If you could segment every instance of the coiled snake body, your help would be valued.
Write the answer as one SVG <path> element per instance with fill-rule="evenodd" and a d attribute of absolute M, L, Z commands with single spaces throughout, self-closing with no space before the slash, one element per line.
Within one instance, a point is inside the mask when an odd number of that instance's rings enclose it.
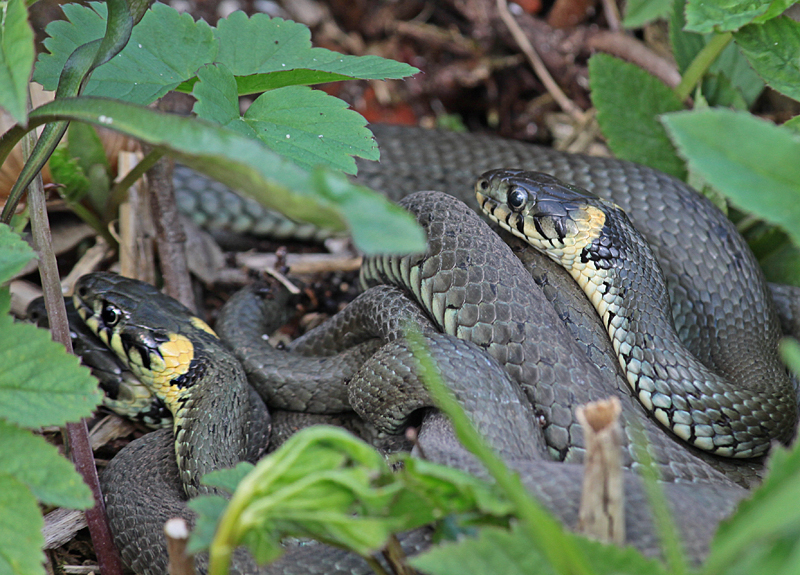
<path fill-rule="evenodd" d="M 710 203 L 679 182 L 653 170 L 615 160 L 583 157 L 496 139 L 389 127 L 376 130 L 384 158 L 380 165 L 361 165 L 361 179 L 393 197 L 419 189 L 447 189 L 475 204 L 472 187 L 475 176 L 482 170 L 504 166 L 546 171 L 611 199 L 624 209 L 654 249 L 670 291 L 671 311 L 680 339 L 702 363 L 733 379 L 741 371 L 764 374 L 783 385 L 783 421 L 796 419 L 791 383 L 777 360 L 778 321 L 767 288 L 752 255 L 729 222 Z M 395 284 L 415 295 L 426 314 L 440 330 L 469 340 L 483 348 L 519 382 L 543 422 L 547 444 L 531 454 L 548 451 L 569 462 L 580 457 L 582 440 L 572 412 L 573 405 L 603 398 L 628 386 L 616 369 L 616 354 L 596 334 L 605 330 L 586 301 L 556 301 L 557 313 L 543 295 L 554 285 L 564 286 L 557 271 L 529 261 L 519 245 L 515 248 L 529 269 L 473 214 L 436 195 L 422 195 L 405 202 L 429 233 L 429 250 L 425 256 L 368 259 L 361 274 L 364 285 Z M 119 513 L 116 536 L 127 559 L 136 569 L 158 574 L 164 568 L 163 549 L 151 531 L 165 513 L 162 504 L 168 499 L 181 509 L 175 483 L 198 472 L 175 467 L 173 439 L 160 431 L 133 443 L 115 458 L 105 478 L 110 513 Z M 743 468 L 682 446 L 671 436 L 657 431 L 651 419 L 643 419 L 664 479 L 677 481 L 668 488 L 691 554 L 701 557 L 716 524 L 744 494 L 708 464 L 737 473 Z M 505 456 L 546 504 L 568 522 L 574 518 L 575 468 L 569 464 L 525 459 L 512 449 Z M 626 477 L 627 496 L 643 505 L 628 506 L 629 540 L 649 552 L 658 549 L 637 479 Z M 273 572 L 291 571 L 292 560 L 310 572 L 350 571 L 342 559 L 313 566 L 322 555 L 302 551 L 269 568 Z M 142 369 L 153 362 L 139 342 L 111 327 L 106 338 L 111 347 L 128 358 L 138 356 Z M 150 350 L 182 351 L 181 327 L 196 323 L 187 318 L 147 341 Z M 347 339 L 330 334 L 350 326 L 348 318 L 313 332 L 294 346 L 297 352 L 317 352 L 316 342 Z M 248 372 L 263 365 L 257 343 L 233 345 Z M 93 292 L 84 283 L 84 294 L 95 293 L 84 306 L 103 321 L 107 301 L 104 288 Z M 629 394 L 622 396 L 624 421 L 629 422 L 643 412 Z M 367 380 L 396 354 L 390 353 L 356 376 Z M 252 457 L 258 451 L 240 437 L 235 457 Z M 204 400 L 216 408 L 226 394 L 217 390 Z M 154 480 L 163 496 L 160 505 L 149 502 Z M 136 462 L 145 455 L 159 466 L 155 472 Z M 747 444 L 741 451 L 751 456 L 764 448 Z M 679 416 L 670 411 L 671 428 L 678 433 Z M 185 432 L 187 419 L 179 414 L 175 428 Z M 699 421 L 688 437 L 704 437 Z M 219 329 L 238 328 L 235 320 L 224 320 Z M 484 422 L 489 427 L 504 416 L 502 411 Z M 242 432 L 247 437 L 264 433 L 261 427 Z M 452 385 L 468 383 L 472 377 L 460 376 Z M 245 293 L 236 305 L 255 300 Z M 785 439 L 792 431 L 769 432 Z M 258 401 L 243 399 L 239 410 Z M 665 410 L 659 397 L 650 403 Z M 194 394 L 182 398 L 191 407 Z M 209 445 L 213 453 L 224 449 L 218 445 Z M 705 340 L 711 329 L 720 335 Z M 251 318 L 233 315 L 244 324 Z M 97 333 L 105 333 L 98 319 Z M 600 368 L 586 357 L 600 360 Z M 503 448 L 502 434 L 496 441 Z"/>

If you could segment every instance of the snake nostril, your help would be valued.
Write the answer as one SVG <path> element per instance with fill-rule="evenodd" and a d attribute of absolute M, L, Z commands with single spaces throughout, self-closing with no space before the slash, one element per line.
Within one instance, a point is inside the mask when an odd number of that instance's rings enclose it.
<path fill-rule="evenodd" d="M 84 298 L 88 295 L 88 291 L 86 287 L 82 286 L 81 286 L 77 289 L 77 293 L 80 298 Z"/>

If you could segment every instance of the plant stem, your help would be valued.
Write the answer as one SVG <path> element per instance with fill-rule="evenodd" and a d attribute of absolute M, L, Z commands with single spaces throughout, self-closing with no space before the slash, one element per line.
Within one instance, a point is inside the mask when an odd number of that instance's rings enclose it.
<path fill-rule="evenodd" d="M 152 150 L 121 180 L 113 186 L 109 194 L 105 210 L 105 219 L 110 220 L 116 214 L 118 207 L 123 201 L 127 190 L 151 168 L 163 155 L 163 151 L 157 150 Z"/>
<path fill-rule="evenodd" d="M 396 535 L 391 534 L 382 553 L 384 558 L 387 562 L 395 575 L 415 575 L 419 573 L 408 564 L 406 555 Z"/>
<path fill-rule="evenodd" d="M 732 40 L 732 33 L 726 31 L 726 33 L 714 35 L 700 52 L 696 56 L 684 73 L 681 82 L 675 89 L 675 93 L 681 101 L 686 100 L 700 81 L 711 65 Z"/>
<path fill-rule="evenodd" d="M 457 437 L 464 447 L 477 457 L 515 508 L 522 527 L 535 546 L 549 562 L 554 572 L 560 575 L 588 575 L 595 572 L 582 552 L 564 532 L 562 526 L 545 511 L 528 493 L 517 474 L 510 471 L 502 460 L 479 434 L 440 376 L 420 334 L 416 331 L 406 330 L 406 337 L 412 352 L 426 376 L 424 382 L 436 404 L 451 420 Z"/>
<path fill-rule="evenodd" d="M 39 266 L 46 307 L 53 339 L 63 344 L 69 353 L 73 353 L 68 323 L 55 254 L 52 249 L 52 243 L 41 174 L 37 174 L 28 188 L 28 199 L 34 248 L 39 258 Z M 122 575 L 122 567 L 120 557 L 114 545 L 106 518 L 102 496 L 85 420 L 75 423 L 67 423 L 66 428 L 66 442 L 77 469 L 92 492 L 95 502 L 94 507 L 85 513 L 101 572 L 105 575 Z M 35 132 L 29 131 L 23 140 L 23 152 L 27 159 L 35 144 Z"/>
<path fill-rule="evenodd" d="M 367 563 L 376 575 L 389 575 L 389 573 L 387 572 L 376 558 L 368 555 L 361 556 Z"/>
<path fill-rule="evenodd" d="M 662 486 L 659 482 L 659 474 L 647 445 L 647 439 L 645 431 L 640 425 L 636 425 L 633 441 L 633 446 L 636 453 L 636 458 L 640 464 L 639 473 L 652 510 L 653 521 L 660 538 L 662 551 L 668 571 L 671 575 L 683 575 L 689 572 L 680 536 L 669 508 L 668 502 Z"/>

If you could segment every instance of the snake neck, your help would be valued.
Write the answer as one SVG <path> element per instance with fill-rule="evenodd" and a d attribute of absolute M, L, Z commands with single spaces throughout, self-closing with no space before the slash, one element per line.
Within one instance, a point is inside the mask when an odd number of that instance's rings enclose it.
<path fill-rule="evenodd" d="M 792 429 L 792 400 L 779 394 L 779 387 L 768 378 L 780 378 L 782 373 L 761 374 L 760 381 L 741 382 L 737 386 L 710 370 L 687 350 L 674 328 L 666 282 L 652 251 L 622 211 L 614 206 L 604 205 L 605 221 L 597 236 L 578 246 L 571 261 L 561 261 L 589 298 L 603 321 L 628 384 L 644 406 L 662 424 L 687 442 L 703 450 L 728 457 L 753 457 L 765 453 L 774 439 L 788 440 L 785 429 Z"/>
<path fill-rule="evenodd" d="M 795 403 L 785 391 L 791 388 L 785 369 L 746 370 L 733 380 L 723 378 L 701 363 L 683 344 L 674 328 L 665 278 L 649 246 L 633 226 L 624 211 L 615 204 L 600 199 L 579 188 L 565 184 L 546 174 L 516 170 L 494 170 L 481 175 L 476 184 L 476 196 L 486 214 L 504 228 L 547 255 L 566 269 L 591 301 L 605 326 L 628 385 L 653 417 L 683 440 L 705 451 L 729 457 L 749 458 L 765 453 L 774 439 L 785 441 L 791 438 L 797 411 Z"/>
<path fill-rule="evenodd" d="M 189 310 L 147 284 L 112 274 L 96 273 L 81 277 L 77 284 L 74 299 L 76 310 L 89 329 L 112 351 L 148 391 L 150 395 L 168 408 L 172 415 L 176 457 L 180 478 L 187 496 L 210 491 L 199 482 L 204 474 L 215 469 L 228 468 L 245 459 L 248 453 L 247 416 L 250 401 L 247 379 L 239 363 L 224 346 L 212 329 Z M 140 398 L 140 407 L 151 404 L 146 399 Z"/>
<path fill-rule="evenodd" d="M 246 431 L 246 418 L 249 410 L 248 385 L 242 366 L 225 351 L 214 355 L 204 355 L 184 379 L 185 391 L 174 403 L 174 433 L 176 458 L 182 483 L 188 497 L 213 491 L 200 483 L 202 476 L 213 470 L 229 468 L 246 459 L 248 451 L 248 439 Z M 189 378 L 196 378 L 192 383 Z"/>

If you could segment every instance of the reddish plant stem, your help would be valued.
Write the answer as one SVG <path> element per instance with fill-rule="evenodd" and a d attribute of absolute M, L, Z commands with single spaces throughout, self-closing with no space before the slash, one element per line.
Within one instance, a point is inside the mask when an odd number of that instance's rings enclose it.
<path fill-rule="evenodd" d="M 34 247 L 39 259 L 39 266 L 46 307 L 53 339 L 63 344 L 69 353 L 73 352 L 55 254 L 52 249 L 52 242 L 41 174 L 38 174 L 29 187 L 28 198 Z M 92 451 L 90 445 L 85 420 L 78 423 L 67 423 L 66 428 L 66 442 L 73 461 L 84 481 L 91 489 L 95 502 L 94 507 L 85 513 L 90 533 L 102 575 L 122 575 L 122 566 L 119 554 L 114 545 L 106 518 L 104 504 Z M 32 131 L 23 141 L 24 156 L 28 157 L 35 137 Z"/>

